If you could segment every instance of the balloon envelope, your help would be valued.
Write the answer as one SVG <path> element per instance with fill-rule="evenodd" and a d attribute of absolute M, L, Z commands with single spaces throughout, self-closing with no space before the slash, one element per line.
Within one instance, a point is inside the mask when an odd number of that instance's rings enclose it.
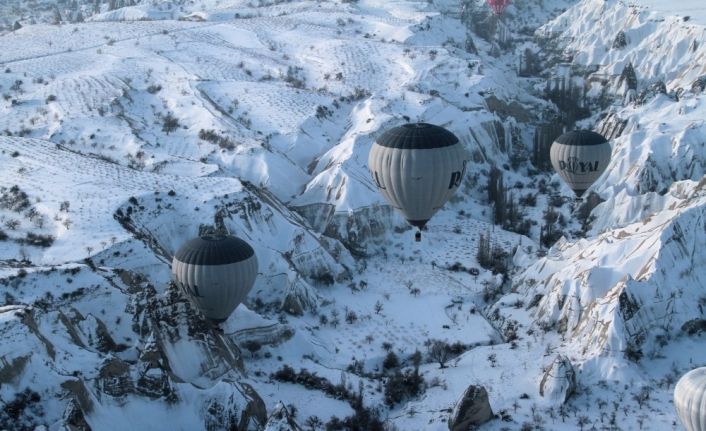
<path fill-rule="evenodd" d="M 550 149 L 550 157 L 553 168 L 575 193 L 580 196 L 600 177 L 607 167 L 611 156 L 611 147 L 607 140 L 600 134 L 585 130 L 578 130 L 565 133 L 557 138 L 553 143 Z"/>
<path fill-rule="evenodd" d="M 461 183 L 468 159 L 468 155 L 455 135 L 442 127 L 426 123 L 409 123 L 386 131 L 374 143 L 369 154 L 368 165 L 374 181 L 385 198 L 410 224 L 421 229 L 436 212 L 449 200 Z"/>
<path fill-rule="evenodd" d="M 674 405 L 680 419 L 687 431 L 706 431 L 706 367 L 701 367 L 693 370 L 682 376 L 675 386 L 674 395 Z"/>
<path fill-rule="evenodd" d="M 232 236 L 220 235 L 205 235 L 193 239 L 185 243 L 174 256 L 172 264 L 173 279 L 183 292 L 201 312 L 207 318 L 218 323 L 225 321 L 228 317 L 244 299 L 253 286 L 257 273 L 257 259 L 251 246 L 241 239 Z"/>
<path fill-rule="evenodd" d="M 510 3 L 512 1 L 508 0 L 487 0 L 488 4 L 496 15 L 500 15 Z"/>

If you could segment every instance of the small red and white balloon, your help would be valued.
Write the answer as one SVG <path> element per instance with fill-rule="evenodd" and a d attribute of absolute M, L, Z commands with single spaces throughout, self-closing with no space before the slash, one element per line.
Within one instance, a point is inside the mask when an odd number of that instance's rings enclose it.
<path fill-rule="evenodd" d="M 511 1 L 509 0 L 487 0 L 487 2 L 490 7 L 495 15 L 501 15 L 508 5 L 509 5 Z"/>

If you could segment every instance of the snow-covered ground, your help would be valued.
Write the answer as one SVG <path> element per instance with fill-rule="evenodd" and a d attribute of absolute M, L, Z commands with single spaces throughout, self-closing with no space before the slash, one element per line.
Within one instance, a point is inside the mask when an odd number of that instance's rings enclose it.
<path fill-rule="evenodd" d="M 706 6 L 702 1 L 696 0 L 682 0 L 677 2 L 662 0 L 639 0 L 634 3 L 646 6 L 651 10 L 670 16 L 677 16 L 688 17 L 695 22 L 702 25 L 706 24 Z"/>
<path fill-rule="evenodd" d="M 0 205 L 0 402 L 0 429 L 87 427 L 99 429 L 264 429 L 268 414 L 286 404 L 304 429 L 324 429 L 323 422 L 355 415 L 356 403 L 340 395 L 275 378 L 284 365 L 319 375 L 348 394 L 358 394 L 388 429 L 445 430 L 452 407 L 470 383 L 485 386 L 496 418 L 481 429 L 680 429 L 671 401 L 674 382 L 687 370 L 704 364 L 704 257 L 698 250 L 704 239 L 705 114 L 706 13 L 700 1 L 517 0 L 495 21 L 482 1 L 206 1 L 129 2 L 98 7 L 82 22 L 47 23 L 45 10 L 0 37 Z M 421 244 L 377 192 L 367 170 L 368 150 L 382 130 L 406 121 L 425 121 L 443 125 L 457 135 L 474 160 L 458 193 L 431 222 Z M 557 177 L 535 169 L 530 162 L 535 128 L 556 116 L 557 108 L 542 94 L 548 77 L 568 74 L 586 85 L 586 103 L 593 111 L 578 125 L 599 128 L 611 121 L 625 124 L 611 141 L 614 159 L 592 190 L 601 198 L 583 235 L 574 198 Z M 181 243 L 217 218 L 256 249 L 261 272 L 249 297 L 217 332 L 169 284 L 171 256 Z M 492 167 L 502 170 L 505 188 L 527 222 L 520 234 L 495 226 L 486 188 Z M 412 373 L 414 351 L 422 352 L 419 371 L 425 382 L 420 393 L 386 405 L 386 391 L 396 371 Z M 481 234 L 508 255 L 505 275 L 482 267 L 477 259 Z M 539 393 L 545 372 L 561 361 L 577 373 L 574 393 L 564 404 L 565 381 L 555 378 Z M 548 250 L 540 245 L 551 206 L 564 236 Z M 429 349 L 436 339 L 457 346 L 442 368 Z M 518 77 L 518 64 L 529 49 L 542 61 L 540 70 Z M 400 362 L 388 371 L 382 366 L 391 351 Z M 620 78 L 628 62 L 634 67 L 635 81 Z"/>

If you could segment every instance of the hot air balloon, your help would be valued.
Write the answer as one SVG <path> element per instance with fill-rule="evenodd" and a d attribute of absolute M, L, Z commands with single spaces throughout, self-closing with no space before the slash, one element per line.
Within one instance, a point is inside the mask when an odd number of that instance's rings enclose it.
<path fill-rule="evenodd" d="M 553 168 L 574 192 L 580 197 L 601 175 L 606 169 L 611 157 L 611 147 L 607 140 L 600 134 L 586 130 L 578 130 L 565 133 L 557 138 L 552 144 L 550 151 L 550 157 Z"/>
<path fill-rule="evenodd" d="M 216 234 L 206 234 L 188 241 L 175 254 L 172 263 L 173 279 L 182 291 L 201 312 L 208 319 L 216 323 L 224 322 L 246 296 L 253 286 L 257 274 L 258 264 L 253 248 L 243 240 L 230 235 Z"/>
<path fill-rule="evenodd" d="M 680 378 L 675 387 L 674 394 L 674 406 L 682 423 L 687 431 L 706 431 L 706 367 L 701 367 L 690 371 Z"/>
<path fill-rule="evenodd" d="M 415 238 L 418 242 L 421 238 L 421 231 L 429 220 L 449 199 L 460 185 L 465 173 L 468 155 L 455 135 L 442 127 L 426 123 L 409 123 L 386 131 L 376 141 L 369 152 L 368 165 L 373 179 L 381 193 L 390 204 L 413 226 L 418 228 Z"/>
<path fill-rule="evenodd" d="M 487 0 L 488 5 L 490 6 L 496 16 L 502 14 L 506 7 L 510 4 L 511 0 Z"/>

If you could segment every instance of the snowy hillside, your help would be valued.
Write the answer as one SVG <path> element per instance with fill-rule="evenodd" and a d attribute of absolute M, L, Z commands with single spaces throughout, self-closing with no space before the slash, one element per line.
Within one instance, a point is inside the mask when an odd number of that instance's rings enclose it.
<path fill-rule="evenodd" d="M 480 429 L 680 429 L 670 398 L 678 376 L 704 363 L 704 258 L 698 248 L 706 239 L 704 179 L 705 169 L 706 12 L 699 2 L 684 2 L 676 10 L 663 1 L 517 0 L 497 19 L 483 1 L 204 1 L 77 3 L 31 10 L 17 1 L 0 41 L 0 263 L 0 429 L 448 430 L 449 419 L 465 412 L 462 394 L 487 394 L 492 419 Z M 432 219 L 421 243 L 414 243 L 411 229 L 383 200 L 369 176 L 367 161 L 372 142 L 386 129 L 413 120 L 442 125 L 457 135 L 473 160 L 457 195 Z M 170 281 L 171 257 L 183 242 L 212 225 L 221 225 L 254 246 L 260 273 L 248 298 L 218 330 L 206 322 Z M 611 164 L 581 204 L 549 169 L 540 148 L 548 135 L 574 124 L 606 133 L 614 150 Z"/>

